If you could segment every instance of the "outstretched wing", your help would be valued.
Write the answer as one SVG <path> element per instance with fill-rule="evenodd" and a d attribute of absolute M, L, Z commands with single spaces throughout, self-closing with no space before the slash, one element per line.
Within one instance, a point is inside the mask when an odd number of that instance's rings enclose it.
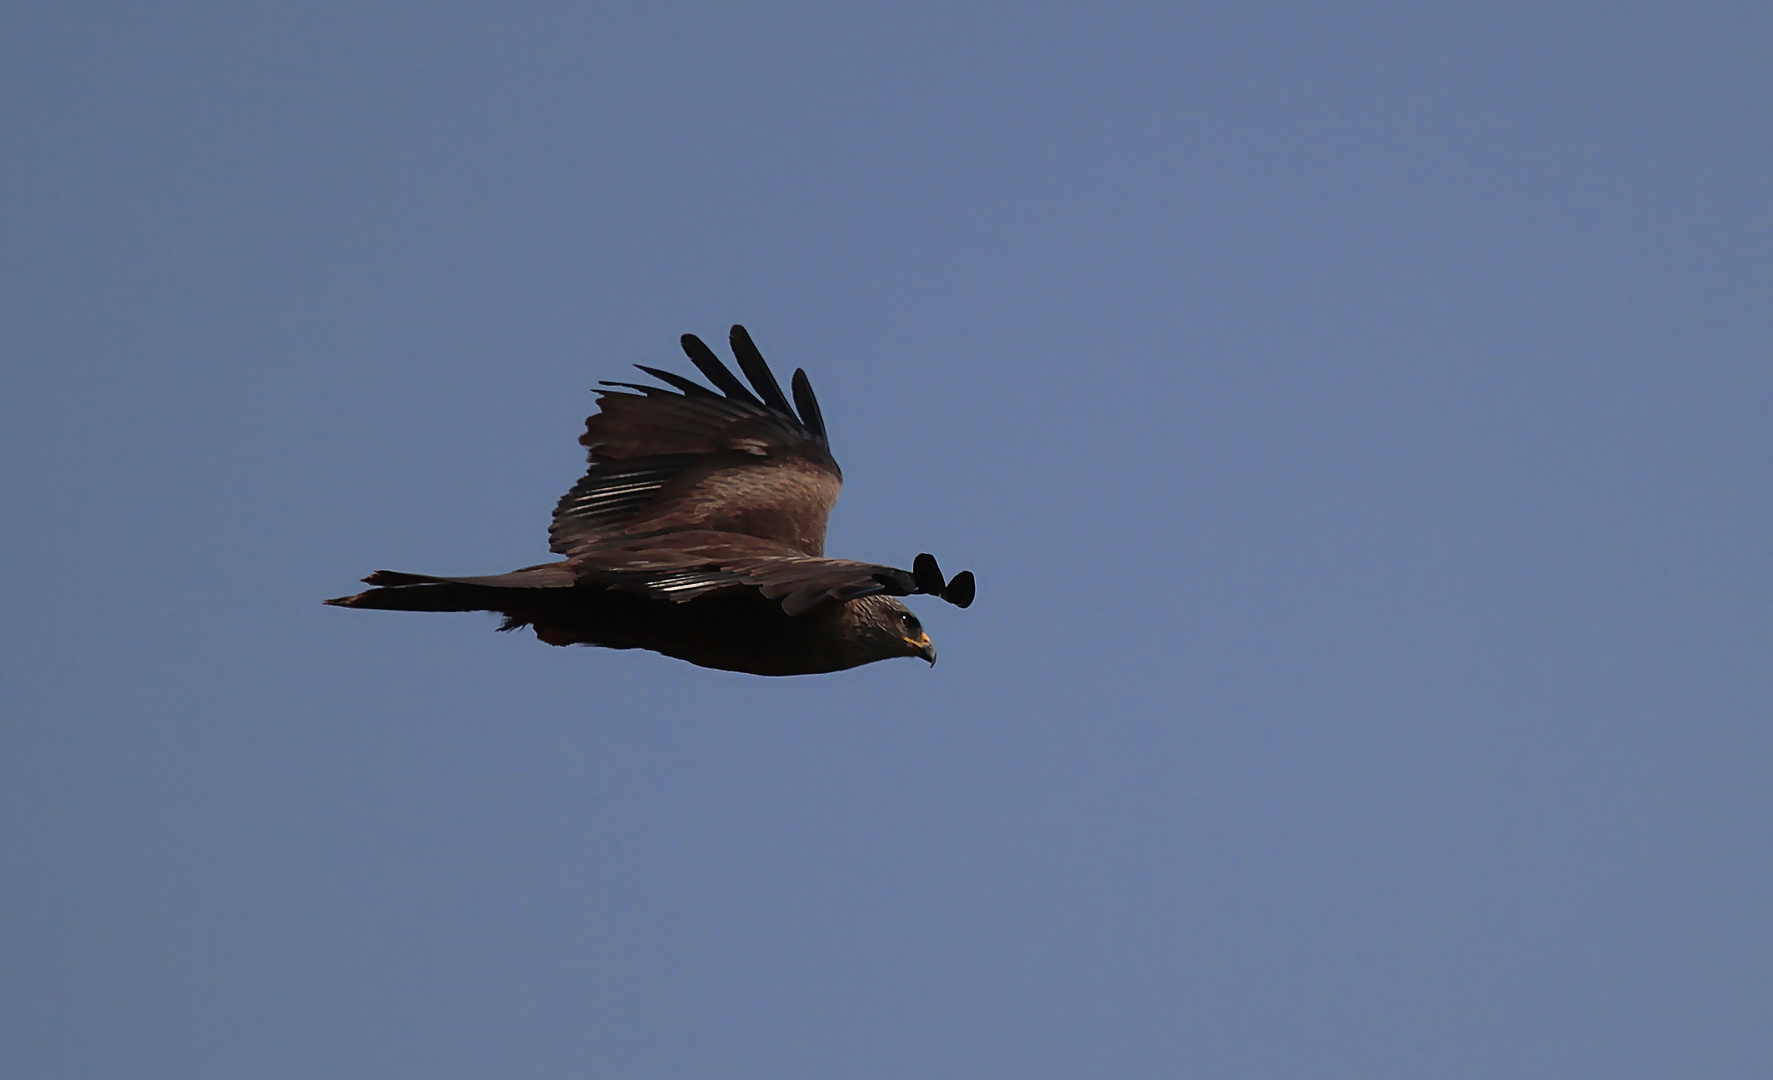
<path fill-rule="evenodd" d="M 670 388 L 605 381 L 613 389 L 599 391 L 599 412 L 589 418 L 580 442 L 587 447 L 591 469 L 557 504 L 550 530 L 550 549 L 571 559 L 615 538 L 695 530 L 744 535 L 783 546 L 793 555 L 821 556 L 827 519 L 841 487 L 841 472 L 832 458 L 817 400 L 803 371 L 796 370 L 792 383 L 795 405 L 789 402 L 743 326 L 733 326 L 730 340 L 736 360 L 752 386 L 749 390 L 697 336 L 682 337 L 684 351 L 716 390 L 667 371 L 636 365 Z"/>
<path fill-rule="evenodd" d="M 973 577 L 966 571 L 946 584 L 932 555 L 919 555 L 911 571 L 886 565 L 808 555 L 771 540 L 712 530 L 688 530 L 666 534 L 605 541 L 565 563 L 576 580 L 682 603 L 716 591 L 752 588 L 769 599 L 780 599 L 785 613 L 796 616 L 828 600 L 841 602 L 880 593 L 897 596 L 928 593 L 965 608 L 973 599 Z"/>
<path fill-rule="evenodd" d="M 521 609 L 552 590 L 569 590 L 587 584 L 679 603 L 720 591 L 752 590 L 769 599 L 779 599 L 786 614 L 797 616 L 829 600 L 841 602 L 877 594 L 899 595 L 933 594 L 961 607 L 969 606 L 974 596 L 973 574 L 964 571 L 946 584 L 932 555 L 918 555 L 911 571 L 885 565 L 808 556 L 770 540 L 716 531 L 693 530 L 646 537 L 607 541 L 571 559 L 492 576 L 441 577 L 380 570 L 363 579 L 376 589 L 324 601 L 334 606 L 437 611 Z"/>

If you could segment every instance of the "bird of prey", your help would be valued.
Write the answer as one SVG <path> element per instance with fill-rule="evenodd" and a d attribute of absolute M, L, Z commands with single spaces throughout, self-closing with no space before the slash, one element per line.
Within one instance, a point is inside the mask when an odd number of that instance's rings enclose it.
<path fill-rule="evenodd" d="M 794 371 L 791 405 L 745 328 L 734 325 L 729 340 L 748 389 L 696 335 L 683 334 L 681 347 L 714 389 L 672 372 L 635 365 L 665 386 L 605 381 L 580 441 L 587 449 L 591 468 L 554 508 L 549 548 L 564 559 L 487 577 L 438 577 L 382 570 L 364 579 L 370 590 L 324 602 L 341 607 L 410 611 L 490 611 L 504 614 L 504 631 L 529 626 L 545 644 L 648 649 L 705 667 L 764 675 L 828 673 L 894 657 L 920 657 L 934 665 L 936 649 L 916 617 L 895 597 L 929 593 L 964 608 L 972 602 L 976 587 L 970 571 L 946 581 L 931 554 L 918 555 L 911 570 L 823 556 L 826 522 L 842 484 L 817 401 L 804 371 Z"/>

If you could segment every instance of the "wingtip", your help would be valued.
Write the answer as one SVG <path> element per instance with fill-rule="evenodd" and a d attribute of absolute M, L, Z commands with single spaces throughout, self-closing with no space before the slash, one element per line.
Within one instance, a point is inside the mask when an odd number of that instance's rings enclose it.
<path fill-rule="evenodd" d="M 944 590 L 944 578 L 940 570 L 938 562 L 932 554 L 926 552 L 915 556 L 912 574 L 917 592 L 924 594 L 941 596 Z"/>
<path fill-rule="evenodd" d="M 754 341 L 744 326 L 734 323 L 729 332 L 729 343 L 736 361 L 764 404 L 773 410 L 793 416 L 794 412 L 775 377 Z"/>
<path fill-rule="evenodd" d="M 825 445 L 829 446 L 829 441 L 819 404 L 804 369 L 797 368 L 791 379 L 791 389 L 802 424 L 816 436 Z"/>
<path fill-rule="evenodd" d="M 974 576 L 971 571 L 962 571 L 950 579 L 945 580 L 935 557 L 928 553 L 921 553 L 914 559 L 912 575 L 917 593 L 937 596 L 958 607 L 965 608 L 971 605 L 975 597 L 976 587 Z"/>
<path fill-rule="evenodd" d="M 693 333 L 684 333 L 680 339 L 682 349 L 695 366 L 728 398 L 762 404 L 722 362 L 709 346 Z"/>

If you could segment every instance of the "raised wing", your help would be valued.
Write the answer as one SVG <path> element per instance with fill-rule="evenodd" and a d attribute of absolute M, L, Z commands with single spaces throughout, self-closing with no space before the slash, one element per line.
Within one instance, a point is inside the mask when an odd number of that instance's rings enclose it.
<path fill-rule="evenodd" d="M 795 411 L 743 326 L 733 326 L 730 339 L 735 357 L 752 386 L 748 389 L 699 338 L 686 333 L 681 340 L 685 352 L 716 390 L 667 371 L 636 365 L 670 388 L 609 381 L 580 440 L 588 448 L 590 470 L 557 504 L 550 530 L 551 551 L 574 558 L 611 539 L 693 530 L 737 534 L 780 544 L 796 556 L 821 556 L 827 519 L 841 487 L 841 472 L 832 457 L 818 405 L 804 372 L 797 370 L 792 381 Z"/>

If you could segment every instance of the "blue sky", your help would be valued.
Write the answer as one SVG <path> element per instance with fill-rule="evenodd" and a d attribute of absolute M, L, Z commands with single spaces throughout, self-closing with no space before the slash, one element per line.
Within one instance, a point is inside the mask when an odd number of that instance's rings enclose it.
<path fill-rule="evenodd" d="M 1745 1077 L 1773 1070 L 1773 663 L 1773 435 L 1772 17 L 1759 5 L 331 5 L 70 5 L 9 11 L 0 34 L 0 498 L 0 679 L 0 1073 L 34 1077 L 1557 1077 Z M 920 605 L 943 656 L 791 681 L 708 672 L 649 654 L 552 649 L 473 617 L 322 609 L 370 569 L 489 573 L 543 560 L 548 510 L 583 469 L 577 438 L 596 380 L 681 361 L 677 334 L 718 338 L 743 321 L 779 370 L 809 370 L 847 478 L 828 549 L 903 566 L 924 549 L 980 576 L 974 608 Z"/>

